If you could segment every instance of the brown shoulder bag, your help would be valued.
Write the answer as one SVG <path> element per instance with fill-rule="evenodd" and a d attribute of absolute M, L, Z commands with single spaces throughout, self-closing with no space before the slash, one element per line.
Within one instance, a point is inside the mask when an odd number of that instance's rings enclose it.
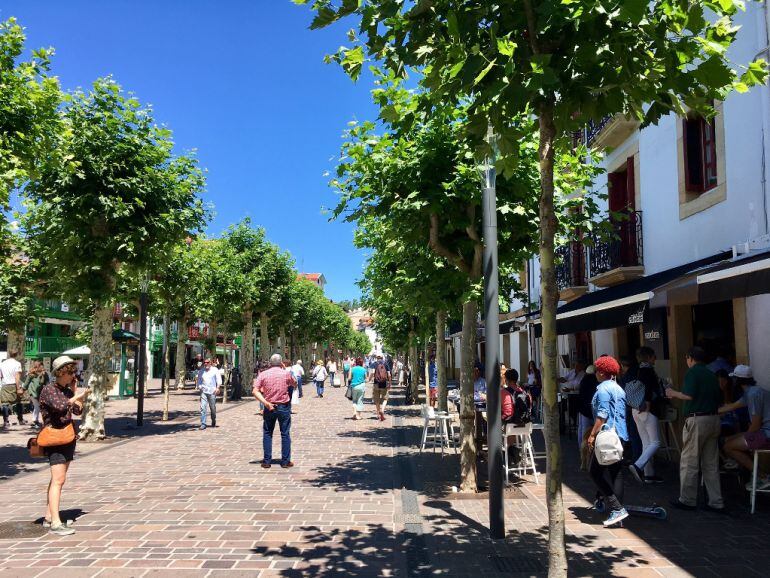
<path fill-rule="evenodd" d="M 45 427 L 38 433 L 37 440 L 37 444 L 42 447 L 48 447 L 65 445 L 70 443 L 75 440 L 75 432 L 73 424 L 70 422 L 66 427 L 57 429 L 49 425 Z"/>

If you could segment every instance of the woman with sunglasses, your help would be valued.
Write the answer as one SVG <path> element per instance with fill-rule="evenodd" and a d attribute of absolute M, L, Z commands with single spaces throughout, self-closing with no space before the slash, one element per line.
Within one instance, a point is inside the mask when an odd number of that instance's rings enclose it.
<path fill-rule="evenodd" d="M 78 415 L 82 414 L 83 402 L 90 390 L 86 388 L 77 393 L 77 362 L 68 356 L 62 356 L 55 359 L 52 365 L 54 381 L 44 385 L 40 391 L 39 400 L 43 423 L 43 430 L 49 426 L 57 430 L 69 427 L 72 423 L 72 414 Z M 74 530 L 63 523 L 60 517 L 59 508 L 62 490 L 70 463 L 74 458 L 76 436 L 71 442 L 61 445 L 43 447 L 49 461 L 51 476 L 48 488 L 47 508 L 43 524 L 50 528 L 51 533 L 62 535 L 74 534 Z"/>

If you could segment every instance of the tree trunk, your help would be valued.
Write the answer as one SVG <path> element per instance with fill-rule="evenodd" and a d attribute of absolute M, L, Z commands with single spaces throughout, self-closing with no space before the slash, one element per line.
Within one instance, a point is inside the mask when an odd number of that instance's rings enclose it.
<path fill-rule="evenodd" d="M 248 389 L 250 389 L 254 370 L 254 338 L 253 315 L 251 307 L 247 305 L 243 315 L 244 327 L 242 337 L 242 342 L 240 363 L 242 379 L 242 384 L 248 384 Z"/>
<path fill-rule="evenodd" d="M 18 352 L 17 360 L 21 362 L 24 366 L 24 355 L 26 342 L 25 327 L 13 329 L 8 328 L 7 333 L 7 352 L 15 351 Z"/>
<path fill-rule="evenodd" d="M 424 369 L 423 374 L 425 382 L 425 396 L 426 404 L 429 404 L 430 396 L 430 383 L 429 360 L 429 354 L 430 340 L 426 335 L 424 346 L 424 356 L 423 365 Z"/>
<path fill-rule="evenodd" d="M 226 368 L 229 363 L 228 348 L 227 341 L 228 343 L 228 332 L 227 323 L 223 321 L 223 342 L 224 352 L 222 368 L 225 370 L 224 376 L 222 380 L 223 402 L 223 405 L 228 403 L 227 394 L 227 387 L 226 383 L 227 379 L 227 375 Z"/>
<path fill-rule="evenodd" d="M 111 304 L 97 304 L 93 319 L 93 330 L 87 383 L 91 391 L 85 402 L 79 436 L 81 440 L 99 440 L 105 437 L 104 421 L 105 417 L 105 403 L 109 393 L 110 385 L 108 375 L 112 351 L 113 308 Z"/>
<path fill-rule="evenodd" d="M 475 419 L 473 370 L 476 354 L 476 342 L 477 302 L 472 298 L 463 304 L 463 311 L 461 347 L 460 402 L 460 424 L 461 446 L 460 459 L 461 471 L 460 492 L 477 492 L 477 477 L 476 464 L 477 450 L 474 437 Z"/>
<path fill-rule="evenodd" d="M 279 330 L 280 348 L 280 352 L 283 359 L 285 360 L 289 354 L 287 350 L 287 342 L 285 326 L 282 325 Z"/>
<path fill-rule="evenodd" d="M 539 254 L 541 274 L 541 303 L 543 382 L 542 394 L 545 412 L 545 424 L 544 428 L 547 456 L 546 485 L 546 497 L 549 519 L 549 541 L 548 546 L 550 578 L 567 576 L 567 562 L 565 544 L 565 517 L 562 492 L 562 463 L 559 430 L 559 411 L 557 395 L 557 367 L 558 359 L 556 321 L 558 297 L 554 259 L 554 241 L 556 233 L 557 221 L 554 209 L 554 150 L 555 128 L 551 110 L 545 107 L 539 112 L 540 144 L 539 148 L 541 191 L 539 207 L 540 215 L 540 241 Z"/>
<path fill-rule="evenodd" d="M 271 354 L 270 348 L 268 328 L 269 320 L 268 316 L 266 312 L 260 312 L 260 360 L 264 362 L 268 361 Z"/>
<path fill-rule="evenodd" d="M 437 372 L 438 402 L 438 407 L 439 411 L 447 411 L 447 391 L 445 343 L 444 338 L 446 323 L 446 311 L 440 310 L 436 314 L 436 355 L 435 360 Z"/>
<path fill-rule="evenodd" d="M 162 353 L 163 357 L 162 362 L 162 375 L 164 398 L 164 406 L 163 410 L 162 421 L 167 421 L 169 412 L 170 385 L 169 368 L 170 318 L 168 312 L 165 312 L 163 322 L 164 335 L 163 340 L 164 345 Z"/>
<path fill-rule="evenodd" d="M 186 371 L 186 364 L 185 366 L 186 356 L 187 326 L 187 316 L 183 315 L 177 322 L 177 330 L 178 334 L 177 339 L 176 362 L 176 390 L 183 389 L 185 383 Z"/>
<path fill-rule="evenodd" d="M 408 337 L 409 341 L 408 345 L 409 351 L 409 356 L 408 365 L 411 378 L 411 385 L 408 389 L 410 396 L 414 399 L 407 399 L 407 404 L 417 403 L 419 397 L 418 392 L 419 375 L 418 368 L 418 356 L 416 340 L 416 334 L 414 328 L 414 321 L 412 318 L 411 323 L 411 328 Z"/>

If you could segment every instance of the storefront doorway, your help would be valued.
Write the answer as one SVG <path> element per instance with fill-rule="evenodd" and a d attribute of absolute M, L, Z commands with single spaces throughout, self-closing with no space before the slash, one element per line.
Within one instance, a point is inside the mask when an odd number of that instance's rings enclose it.
<path fill-rule="evenodd" d="M 720 355 L 734 363 L 735 347 L 735 333 L 732 301 L 724 301 L 703 305 L 693 305 L 692 310 L 693 343 L 704 348 L 707 354 L 707 362 L 711 362 Z"/>

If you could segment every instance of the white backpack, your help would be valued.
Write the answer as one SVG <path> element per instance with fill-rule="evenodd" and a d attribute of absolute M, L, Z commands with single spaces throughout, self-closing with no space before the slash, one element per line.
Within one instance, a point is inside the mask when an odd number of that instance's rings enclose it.
<path fill-rule="evenodd" d="M 596 436 L 595 441 L 595 453 L 597 461 L 601 466 L 611 465 L 620 461 L 623 456 L 623 448 L 622 443 L 614 428 L 601 430 Z"/>

